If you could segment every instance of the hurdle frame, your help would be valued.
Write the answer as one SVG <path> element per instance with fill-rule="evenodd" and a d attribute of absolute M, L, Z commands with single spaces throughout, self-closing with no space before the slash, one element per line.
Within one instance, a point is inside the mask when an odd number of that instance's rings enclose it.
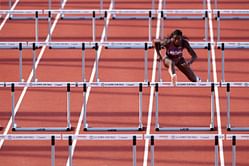
<path fill-rule="evenodd" d="M 208 70 L 207 68 L 208 75 L 207 82 L 210 82 L 211 80 L 211 45 L 214 45 L 214 43 L 208 42 L 189 42 L 191 47 L 194 49 L 207 49 L 208 51 L 208 59 L 207 57 L 208 61 Z M 158 76 L 158 82 L 163 82 L 162 76 L 161 75 L 162 65 L 162 61 L 158 60 L 157 59 L 158 66 L 157 64 Z"/>
<path fill-rule="evenodd" d="M 214 111 L 215 107 L 214 104 L 215 100 L 214 89 L 215 87 L 219 86 L 219 83 L 211 82 L 177 82 L 175 86 L 171 83 L 173 82 L 152 82 L 154 83 L 150 83 L 150 85 L 155 87 L 155 98 L 156 102 L 155 106 L 156 111 L 155 116 L 155 130 L 158 131 L 213 131 L 215 130 L 214 123 Z M 210 123 L 209 127 L 160 127 L 159 122 L 159 91 L 159 87 L 164 87 L 171 88 L 175 87 L 196 88 L 206 88 L 210 87 L 211 89 L 211 108 Z"/>
<path fill-rule="evenodd" d="M 217 16 L 215 18 L 217 21 L 217 42 L 220 42 L 221 38 L 220 36 L 221 36 L 220 34 L 221 28 L 220 24 L 221 20 L 249 20 L 249 15 L 249 10 L 230 9 L 225 10 L 224 8 L 224 10 L 220 9 L 215 9 L 214 11 L 213 9 L 213 14 Z M 223 16 L 220 14 L 235 14 L 235 16 Z M 246 16 L 244 15 L 248 15 L 248 16 Z M 242 15 L 244 16 L 241 16 Z"/>
<path fill-rule="evenodd" d="M 69 166 L 71 166 L 73 165 L 72 158 L 72 141 L 75 140 L 86 140 L 90 141 L 92 140 L 109 141 L 113 141 L 118 140 L 127 141 L 132 140 L 132 156 L 133 162 L 132 160 L 133 166 L 136 166 L 136 144 L 137 140 L 143 140 L 143 135 L 141 134 L 80 134 L 76 135 L 64 134 L 62 137 L 63 140 L 68 140 L 68 150 Z"/>
<path fill-rule="evenodd" d="M 55 144 L 56 140 L 61 140 L 62 138 L 63 137 L 59 134 L 1 134 L 0 136 L 0 140 L 18 141 L 42 141 L 51 140 L 51 166 L 55 166 Z"/>
<path fill-rule="evenodd" d="M 217 42 L 217 46 L 219 50 L 220 48 L 222 52 L 222 80 L 220 81 L 225 82 L 225 49 L 249 49 L 249 42 Z"/>
<path fill-rule="evenodd" d="M 231 122 L 231 114 L 230 116 L 231 110 L 231 90 L 230 92 L 231 87 L 232 87 L 249 88 L 249 82 L 222 82 L 221 85 L 221 87 L 226 87 L 226 91 L 227 105 L 227 131 L 249 131 L 249 127 L 232 127 Z"/>
<path fill-rule="evenodd" d="M 70 104 L 71 100 L 70 98 L 71 92 L 70 87 L 72 86 L 70 85 L 75 86 L 77 85 L 75 83 L 59 82 L 16 82 L 5 82 L 4 85 L 4 87 L 10 87 L 11 89 L 11 109 L 12 117 L 11 115 L 12 122 L 11 127 L 12 125 L 12 131 L 69 131 L 72 129 L 70 119 Z M 42 88 L 48 87 L 46 88 L 52 87 L 57 88 L 62 87 L 66 87 L 67 89 L 67 127 L 18 127 L 16 122 L 15 119 L 16 114 L 15 109 L 15 87 L 21 87 L 25 88 L 29 87 Z"/>
<path fill-rule="evenodd" d="M 83 117 L 83 121 L 84 131 L 140 131 L 144 130 L 142 120 L 142 88 L 144 87 L 148 87 L 150 83 L 146 82 L 89 82 L 87 83 L 81 83 L 77 86 L 83 87 L 83 94 L 84 98 L 83 105 L 83 113 L 84 111 Z M 89 127 L 89 125 L 87 122 L 87 101 L 86 97 L 87 92 L 87 88 L 89 88 L 90 87 L 99 87 L 112 88 L 116 87 L 123 88 L 131 88 L 138 87 L 139 89 L 139 104 L 138 108 L 139 112 L 138 123 L 138 127 Z"/>
<path fill-rule="evenodd" d="M 219 158 L 218 151 L 218 144 L 219 146 L 218 140 L 221 139 L 223 140 L 224 139 L 224 135 L 222 134 L 218 135 L 220 134 L 146 134 L 145 136 L 144 134 L 144 139 L 149 140 L 150 140 L 150 148 L 151 162 L 151 166 L 154 166 L 154 152 L 155 140 L 162 141 L 200 141 L 207 141 L 214 140 L 214 154 L 215 152 L 214 161 L 214 165 L 217 166 L 218 166 L 219 162 L 218 156 Z"/>

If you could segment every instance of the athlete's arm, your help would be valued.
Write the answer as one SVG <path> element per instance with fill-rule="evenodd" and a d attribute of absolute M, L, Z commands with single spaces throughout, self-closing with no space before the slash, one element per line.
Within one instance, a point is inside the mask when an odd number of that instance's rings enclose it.
<path fill-rule="evenodd" d="M 197 55 L 193 49 L 190 45 L 188 41 L 186 40 L 184 40 L 184 46 L 187 50 L 191 56 L 191 59 L 186 63 L 189 65 L 193 63 L 197 58 Z"/>

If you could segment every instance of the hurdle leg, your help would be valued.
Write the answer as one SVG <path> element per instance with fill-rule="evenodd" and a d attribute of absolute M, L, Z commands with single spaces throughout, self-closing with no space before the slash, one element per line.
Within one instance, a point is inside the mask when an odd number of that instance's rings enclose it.
<path fill-rule="evenodd" d="M 214 102 L 215 98 L 214 91 L 214 85 L 212 82 L 211 89 L 211 119 L 210 126 L 210 130 L 214 130 L 214 109 L 215 109 L 214 107 L 215 103 L 214 105 L 215 100 Z"/>
<path fill-rule="evenodd" d="M 14 112 L 15 106 L 15 90 L 14 83 L 12 83 L 11 86 L 11 105 L 12 119 L 12 130 L 14 130 L 16 126 L 15 121 L 15 110 Z"/>
<path fill-rule="evenodd" d="M 38 42 L 38 29 L 39 31 L 38 26 L 38 11 L 36 11 L 35 16 L 35 41 Z"/>
<path fill-rule="evenodd" d="M 161 16 L 160 21 L 161 19 L 160 30 L 160 39 L 163 40 L 164 36 L 164 14 L 162 10 L 161 12 Z"/>
<path fill-rule="evenodd" d="M 103 8 L 103 0 L 100 0 L 100 10 L 104 9 Z"/>
<path fill-rule="evenodd" d="M 96 23 L 95 15 L 95 11 L 93 11 L 92 15 L 93 13 L 92 20 L 92 28 L 93 42 L 97 41 L 96 40 L 96 25 L 95 21 Z"/>
<path fill-rule="evenodd" d="M 230 114 L 230 85 L 228 82 L 227 86 L 227 90 L 226 94 L 227 100 L 227 130 L 230 131 L 231 129 Z"/>
<path fill-rule="evenodd" d="M 151 3 L 152 9 L 153 11 L 155 8 L 155 0 L 152 0 L 152 5 Z"/>
<path fill-rule="evenodd" d="M 140 83 L 139 86 L 139 125 L 138 129 L 141 130 L 143 130 L 142 117 L 142 83 Z"/>
<path fill-rule="evenodd" d="M 159 61 L 158 64 L 158 79 L 161 83 L 162 82 L 161 73 L 161 61 Z"/>
<path fill-rule="evenodd" d="M 23 82 L 22 69 L 22 43 L 19 43 L 19 78 L 20 82 Z"/>
<path fill-rule="evenodd" d="M 151 156 L 151 166 L 154 166 L 154 136 L 151 136 L 151 144 L 150 148 Z"/>
<path fill-rule="evenodd" d="M 33 69 L 33 76 L 32 81 L 35 82 L 36 80 L 36 68 L 35 70 L 36 57 L 35 48 L 36 50 L 35 46 L 36 48 L 35 43 L 33 43 L 32 55 L 33 63 L 32 67 Z"/>
<path fill-rule="evenodd" d="M 144 59 L 144 82 L 148 82 L 148 45 L 146 42 L 145 44 Z"/>
<path fill-rule="evenodd" d="M 69 144 L 68 153 L 69 157 L 68 155 L 69 162 L 69 166 L 72 166 L 72 136 L 69 136 L 68 143 Z"/>
<path fill-rule="evenodd" d="M 52 38 L 52 37 L 51 34 L 52 36 L 51 29 L 51 11 L 48 11 L 48 42 L 51 42 Z"/>
<path fill-rule="evenodd" d="M 132 147 L 133 151 L 133 166 L 136 166 L 136 136 L 133 136 L 133 149 Z"/>
<path fill-rule="evenodd" d="M 55 136 L 53 136 L 55 135 L 51 136 L 51 166 L 55 166 Z"/>
<path fill-rule="evenodd" d="M 150 43 L 152 39 L 152 13 L 153 12 L 149 11 L 149 22 L 148 25 L 149 27 L 148 31 L 149 29 L 148 36 L 149 34 L 148 39 Z"/>
<path fill-rule="evenodd" d="M 210 52 L 211 48 L 211 44 L 209 42 L 208 44 L 208 77 L 207 81 L 210 82 L 211 78 L 211 50 Z"/>
<path fill-rule="evenodd" d="M 204 40 L 207 41 L 208 39 L 208 13 L 209 12 L 205 11 L 205 36 Z M 206 0 L 204 0 L 204 1 L 205 1 Z"/>
<path fill-rule="evenodd" d="M 85 79 L 85 43 L 82 43 L 82 80 L 84 83 Z"/>
<path fill-rule="evenodd" d="M 67 86 L 67 130 L 71 130 L 70 115 L 70 109 L 71 107 L 70 102 L 71 104 L 70 95 L 71 95 L 70 88 L 70 83 L 68 83 Z"/>
<path fill-rule="evenodd" d="M 225 59 L 224 55 L 225 57 L 224 50 L 224 43 L 222 43 L 222 49 L 221 47 L 222 51 L 222 82 L 226 81 L 225 80 L 224 76 L 225 78 L 224 73 L 225 75 L 224 70 L 225 65 L 224 67 L 225 63 Z"/>
<path fill-rule="evenodd" d="M 218 7 L 218 3 L 216 2 L 219 0 L 215 0 L 215 9 L 219 8 Z"/>
<path fill-rule="evenodd" d="M 156 119 L 155 124 L 156 131 L 159 131 L 159 121 L 158 117 L 159 119 L 158 106 L 159 102 L 158 101 L 158 83 L 156 83 L 155 90 L 155 94 L 156 106 L 155 104 L 156 108 L 156 114 L 155 112 L 156 116 L 155 114 Z"/>
<path fill-rule="evenodd" d="M 108 29 L 106 28 L 108 28 L 107 23 L 107 11 L 105 11 L 104 18 L 104 28 L 105 32 L 104 41 L 107 41 L 108 34 L 106 33 L 108 33 Z"/>
<path fill-rule="evenodd" d="M 86 117 L 87 119 L 86 114 L 87 109 L 86 106 L 87 108 L 86 99 L 86 92 L 87 88 L 86 87 L 86 83 L 84 83 L 83 86 L 83 99 L 84 97 L 83 101 L 84 99 L 83 104 L 83 121 L 84 131 L 87 131 L 88 126 L 87 124 L 87 120 Z"/>
<path fill-rule="evenodd" d="M 99 67 L 98 63 L 99 59 L 98 61 L 98 43 L 95 43 L 95 48 L 96 52 L 95 53 L 96 67 L 96 74 L 95 72 L 96 81 L 99 82 L 98 73 L 98 65 Z"/>
<path fill-rule="evenodd" d="M 218 136 L 215 136 L 215 160 L 214 165 L 217 166 L 218 166 L 218 161 L 219 163 L 218 156 Z"/>
<path fill-rule="evenodd" d="M 205 10 L 207 6 L 206 5 L 206 0 L 203 0 L 203 10 Z"/>
<path fill-rule="evenodd" d="M 11 8 L 12 4 L 11 0 L 9 0 L 9 11 Z"/>
<path fill-rule="evenodd" d="M 52 7 L 51 0 L 49 0 L 48 3 L 48 8 L 50 11 Z"/>
<path fill-rule="evenodd" d="M 220 42 L 220 11 L 218 11 L 217 14 L 217 42 Z"/>
<path fill-rule="evenodd" d="M 232 166 L 236 166 L 236 136 L 233 136 L 232 139 Z"/>

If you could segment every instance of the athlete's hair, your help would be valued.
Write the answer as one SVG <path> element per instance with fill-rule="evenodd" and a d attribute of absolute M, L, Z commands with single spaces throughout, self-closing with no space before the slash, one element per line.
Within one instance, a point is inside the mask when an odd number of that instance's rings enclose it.
<path fill-rule="evenodd" d="M 178 29 L 175 29 L 169 36 L 169 38 L 172 38 L 174 36 L 179 36 L 183 38 L 184 39 L 188 40 L 189 38 L 183 35 L 182 31 Z"/>

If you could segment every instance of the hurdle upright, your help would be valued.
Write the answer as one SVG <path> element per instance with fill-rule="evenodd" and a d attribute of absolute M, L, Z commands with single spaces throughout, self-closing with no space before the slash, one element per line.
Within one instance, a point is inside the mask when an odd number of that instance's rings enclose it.
<path fill-rule="evenodd" d="M 71 92 L 70 87 L 76 87 L 76 83 L 62 82 L 4 82 L 4 87 L 10 87 L 11 89 L 11 99 L 12 125 L 12 130 L 15 131 L 69 131 L 71 130 L 70 113 L 70 105 L 71 99 L 70 101 Z M 16 113 L 15 108 L 15 88 L 17 87 L 21 87 L 25 88 L 29 87 L 38 88 L 59 88 L 66 87 L 67 89 L 67 126 L 65 127 L 18 127 L 18 126 L 15 120 Z"/>
<path fill-rule="evenodd" d="M 150 85 L 155 87 L 155 98 L 156 102 L 155 106 L 156 111 L 155 116 L 155 130 L 158 131 L 213 131 L 214 129 L 214 108 L 215 110 L 214 103 L 214 90 L 215 86 L 219 86 L 219 83 L 209 82 L 177 82 L 175 86 L 170 82 L 154 82 L 150 83 Z M 171 88 L 173 87 L 178 88 L 176 87 L 184 88 L 182 87 L 189 88 L 211 88 L 211 110 L 210 123 L 209 127 L 160 127 L 159 122 L 159 98 L 159 87 L 166 87 Z"/>
<path fill-rule="evenodd" d="M 143 87 L 147 87 L 149 86 L 148 82 L 88 82 L 86 83 L 82 82 L 84 83 L 79 83 L 78 86 L 83 87 L 84 103 L 83 107 L 84 111 L 83 120 L 84 131 L 141 131 L 143 130 L 142 117 L 142 91 Z M 95 87 L 112 88 L 116 87 L 123 88 L 139 88 L 139 104 L 138 109 L 139 113 L 138 120 L 138 127 L 89 127 L 88 123 L 87 122 L 87 101 L 86 99 L 87 87 Z"/>
<path fill-rule="evenodd" d="M 226 87 L 226 91 L 227 105 L 227 130 L 230 131 L 249 131 L 249 127 L 232 127 L 231 122 L 231 114 L 230 116 L 231 108 L 231 93 L 230 91 L 231 87 L 249 88 L 249 82 L 222 82 L 221 85 L 221 87 Z"/>
<path fill-rule="evenodd" d="M 220 48 L 222 52 L 222 80 L 220 81 L 225 82 L 225 49 L 249 49 L 249 42 L 217 42 L 217 46 L 219 50 Z"/>

